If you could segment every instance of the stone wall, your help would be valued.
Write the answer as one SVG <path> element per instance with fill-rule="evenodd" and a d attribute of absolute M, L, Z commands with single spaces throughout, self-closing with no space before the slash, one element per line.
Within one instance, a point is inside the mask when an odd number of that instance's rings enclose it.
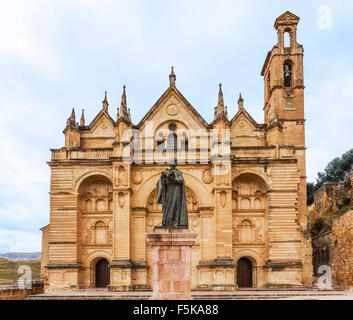
<path fill-rule="evenodd" d="M 333 221 L 332 232 L 332 262 L 333 280 L 334 284 L 339 285 L 345 288 L 349 289 L 353 289 L 353 210 L 346 213 Z"/>
<path fill-rule="evenodd" d="M 312 285 L 313 279 L 313 251 L 312 240 L 310 232 L 306 231 L 303 232 L 302 242 L 302 246 L 303 250 L 302 251 L 303 273 L 303 281 L 304 285 L 308 286 Z"/>
<path fill-rule="evenodd" d="M 33 281 L 32 282 L 32 288 L 30 289 L 22 288 L 15 284 L 13 285 L 6 285 L 0 286 L 0 300 L 22 300 L 26 298 L 26 296 L 30 295 L 43 293 L 44 284 L 43 281 L 37 280 Z"/>
<path fill-rule="evenodd" d="M 348 188 L 345 182 L 339 182 L 337 183 L 328 183 L 324 185 L 319 189 L 315 193 L 314 197 L 315 211 L 317 216 L 321 216 L 327 213 L 327 211 L 334 210 L 339 210 L 338 205 L 339 206 L 343 203 L 344 199 L 349 198 L 353 199 L 353 194 L 352 189 Z M 353 178 L 353 173 L 352 176 Z"/>

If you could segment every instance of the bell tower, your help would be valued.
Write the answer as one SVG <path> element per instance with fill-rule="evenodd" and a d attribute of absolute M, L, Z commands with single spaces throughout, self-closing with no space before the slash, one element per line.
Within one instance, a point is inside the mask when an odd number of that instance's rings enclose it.
<path fill-rule="evenodd" d="M 299 120 L 303 121 L 304 117 L 304 93 L 303 70 L 303 54 L 304 50 L 302 45 L 297 42 L 297 26 L 300 18 L 288 11 L 276 19 L 274 26 L 277 31 L 278 39 L 277 43 L 267 55 L 261 74 L 264 78 L 265 87 L 264 94 L 264 114 L 266 123 L 270 121 L 271 108 L 274 108 L 280 120 L 289 120 L 294 121 Z"/>
<path fill-rule="evenodd" d="M 306 200 L 306 179 L 305 156 L 305 130 L 304 107 L 303 57 L 304 51 L 303 46 L 297 42 L 297 28 L 300 18 L 288 11 L 275 20 L 274 28 L 277 30 L 277 43 L 267 55 L 261 74 L 264 78 L 264 119 L 269 128 L 275 122 L 280 128 L 279 132 L 281 144 L 295 147 L 295 156 L 298 161 L 298 166 L 300 177 L 298 209 L 299 209 L 299 224 L 306 229 L 306 216 L 305 212 Z"/>

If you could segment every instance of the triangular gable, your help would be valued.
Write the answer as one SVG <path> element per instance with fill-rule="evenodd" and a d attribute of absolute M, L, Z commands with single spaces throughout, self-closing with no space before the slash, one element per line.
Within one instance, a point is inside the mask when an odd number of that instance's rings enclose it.
<path fill-rule="evenodd" d="M 300 19 L 299 17 L 288 11 L 286 11 L 286 12 L 276 19 L 275 23 L 274 25 L 276 29 L 280 24 L 298 24 L 298 23 Z"/>
<path fill-rule="evenodd" d="M 181 93 L 175 86 L 172 86 L 167 89 L 152 107 L 146 114 L 139 123 L 136 127 L 139 128 L 145 123 L 147 119 L 151 117 L 162 104 L 162 102 L 168 98 L 168 97 L 174 93 L 185 105 L 187 108 L 195 117 L 200 123 L 200 124 L 205 127 L 209 127 L 207 123 L 203 118 Z"/>
<path fill-rule="evenodd" d="M 223 114 L 222 115 L 218 117 L 214 120 L 213 121 L 210 125 L 211 127 L 213 126 L 218 122 L 222 120 L 226 123 L 228 124 L 229 122 L 228 118 Z"/>
<path fill-rule="evenodd" d="M 257 123 L 244 108 L 242 108 L 237 112 L 230 122 L 230 126 L 233 127 L 234 125 L 239 119 L 242 116 L 249 121 L 254 128 L 258 127 L 258 125 Z"/>
<path fill-rule="evenodd" d="M 103 116 L 104 117 L 114 126 L 115 126 L 115 122 L 109 114 L 110 113 L 108 113 L 102 109 L 91 122 L 88 126 L 88 129 L 91 130 L 96 126 L 98 122 L 102 121 Z"/>
<path fill-rule="evenodd" d="M 258 126 L 255 120 L 248 114 L 246 110 L 242 108 L 237 113 L 233 118 L 231 121 L 230 128 L 231 134 L 233 137 L 238 136 L 253 136 L 255 132 L 258 128 Z"/>
<path fill-rule="evenodd" d="M 90 136 L 94 131 L 95 135 L 102 136 L 115 136 L 115 122 L 107 112 L 103 110 L 101 110 L 88 126 L 86 126 L 83 132 L 85 132 Z"/>

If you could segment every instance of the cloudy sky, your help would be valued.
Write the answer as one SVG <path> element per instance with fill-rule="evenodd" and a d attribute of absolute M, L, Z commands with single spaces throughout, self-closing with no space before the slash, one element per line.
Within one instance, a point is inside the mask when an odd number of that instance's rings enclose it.
<path fill-rule="evenodd" d="M 64 143 L 63 129 L 73 106 L 78 114 L 85 107 L 86 121 L 90 122 L 100 109 L 105 89 L 108 93 L 110 113 L 114 116 L 119 105 L 123 85 L 127 85 L 127 96 L 133 122 L 137 123 L 166 89 L 171 65 L 175 67 L 178 88 L 208 122 L 212 122 L 213 108 L 217 104 L 218 83 L 222 82 L 225 102 L 231 117 L 235 114 L 238 94 L 242 92 L 246 108 L 259 123 L 263 122 L 263 82 L 260 73 L 266 54 L 276 42 L 276 32 L 273 25 L 275 19 L 288 10 L 301 17 L 298 29 L 298 42 L 303 44 L 305 49 L 305 96 L 308 181 L 315 181 L 317 172 L 323 170 L 328 161 L 353 147 L 353 55 L 353 1 L 298 1 L 271 0 L 227 1 L 186 1 L 78 0 L 43 1 L 39 0 L 0 0 L 0 197 L 0 252 L 19 251 L 41 251 L 41 228 L 49 222 L 49 187 L 50 171 L 46 163 L 50 158 L 50 148 L 61 148 Z"/>

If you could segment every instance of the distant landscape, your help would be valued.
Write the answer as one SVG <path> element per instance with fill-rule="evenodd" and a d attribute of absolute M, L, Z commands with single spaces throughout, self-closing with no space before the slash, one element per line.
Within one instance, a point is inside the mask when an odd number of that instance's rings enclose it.
<path fill-rule="evenodd" d="M 0 258 L 2 258 L 15 261 L 28 260 L 40 260 L 41 258 L 41 252 L 10 252 L 12 253 L 7 253 L 1 254 L 0 252 Z"/>
<path fill-rule="evenodd" d="M 2 258 L 0 258 L 0 285 L 9 285 L 13 284 L 13 281 L 17 280 L 23 275 L 17 272 L 20 265 L 26 265 L 31 268 L 32 276 L 32 280 L 35 280 L 40 279 L 40 260 L 27 260 L 15 261 Z"/>

